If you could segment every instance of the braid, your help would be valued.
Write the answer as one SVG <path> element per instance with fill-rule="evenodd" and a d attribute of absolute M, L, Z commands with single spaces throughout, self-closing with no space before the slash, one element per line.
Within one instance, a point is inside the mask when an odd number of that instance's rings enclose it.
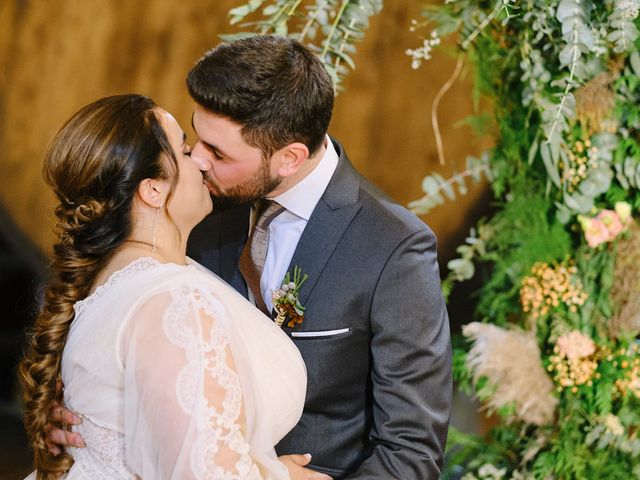
<path fill-rule="evenodd" d="M 44 294 L 44 304 L 37 318 L 27 346 L 27 356 L 20 366 L 19 372 L 24 387 L 25 407 L 25 426 L 33 448 L 39 479 L 52 479 L 69 470 L 74 460 L 66 453 L 54 456 L 50 453 L 45 442 L 53 400 L 62 403 L 62 395 L 56 386 L 61 370 L 61 357 L 74 313 L 74 304 L 87 296 L 97 274 L 106 264 L 124 237 L 124 231 L 96 237 L 92 234 L 114 224 L 105 220 L 105 205 L 95 200 L 74 207 L 61 205 L 56 208 L 59 241 L 54 245 L 51 267 L 51 277 Z M 105 239 L 101 244 L 96 243 L 97 238 Z M 87 237 L 92 239 L 90 245 L 86 241 Z"/>
<path fill-rule="evenodd" d="M 56 210 L 58 241 L 54 244 L 49 281 L 45 291 L 43 304 L 27 342 L 25 357 L 19 368 L 19 376 L 24 388 L 25 412 L 25 427 L 33 450 L 38 479 L 53 479 L 68 471 L 74 462 L 67 452 L 55 456 L 50 453 L 45 442 L 54 400 L 62 404 L 62 394 L 56 385 L 61 373 L 62 355 L 71 324 L 75 316 L 74 306 L 76 302 L 87 297 L 98 273 L 104 268 L 131 232 L 133 198 L 140 182 L 148 178 L 167 178 L 162 158 L 167 157 L 177 172 L 176 158 L 156 115 L 154 101 L 139 95 L 119 95 L 99 100 L 83 108 L 64 125 L 49 148 L 44 166 L 45 181 L 53 188 L 59 200 Z"/>

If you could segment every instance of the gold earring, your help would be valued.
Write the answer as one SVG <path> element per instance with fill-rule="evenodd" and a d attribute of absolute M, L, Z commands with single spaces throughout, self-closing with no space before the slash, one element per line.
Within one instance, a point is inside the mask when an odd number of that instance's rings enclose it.
<path fill-rule="evenodd" d="M 156 212 L 154 218 L 153 228 L 152 235 L 152 253 L 157 253 L 156 240 L 156 227 L 159 213 L 161 208 L 163 208 L 163 203 L 159 203 L 161 204 L 157 207 Z"/>

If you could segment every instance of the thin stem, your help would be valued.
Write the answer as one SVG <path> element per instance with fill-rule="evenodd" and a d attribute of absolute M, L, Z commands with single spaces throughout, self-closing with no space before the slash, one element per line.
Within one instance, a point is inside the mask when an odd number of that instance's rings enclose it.
<path fill-rule="evenodd" d="M 579 50 L 577 46 L 577 41 L 578 31 L 575 27 L 576 20 L 574 22 L 573 37 L 574 53 L 573 51 L 572 65 L 570 71 L 570 75 L 566 87 L 559 105 L 555 115 L 554 122 L 550 131 L 546 143 L 548 144 L 550 143 L 559 121 L 563 106 L 570 91 L 576 68 Z"/>
<path fill-rule="evenodd" d="M 331 40 L 336 31 L 337 27 L 340 22 L 345 11 L 351 0 L 344 0 L 339 11 L 338 12 L 326 40 L 325 46 L 321 55 L 321 58 L 324 58 L 328 51 L 331 43 Z"/>
<path fill-rule="evenodd" d="M 463 41 L 461 45 L 462 49 L 466 49 L 469 45 L 499 13 L 502 9 L 504 5 L 502 0 L 499 0 L 496 5 L 494 9 L 467 38 Z"/>
<path fill-rule="evenodd" d="M 452 186 L 457 183 L 458 179 L 476 175 L 485 171 L 487 166 L 485 164 L 479 165 L 477 167 L 465 170 L 456 176 L 444 181 L 446 182 L 443 182 Z M 441 187 L 439 191 L 443 191 Z"/>
<path fill-rule="evenodd" d="M 267 34 L 270 29 L 274 29 L 275 25 L 279 22 L 281 16 L 286 13 L 290 17 L 295 11 L 295 10 L 302 0 L 288 0 L 284 4 L 276 14 L 272 16 L 270 20 L 262 28 L 260 34 Z M 288 13 L 285 12 L 289 9 L 292 4 L 293 6 Z"/>
<path fill-rule="evenodd" d="M 462 57 L 459 57 L 456 67 L 453 74 L 441 88 L 434 99 L 432 106 L 431 118 L 435 137 L 439 161 L 441 165 L 445 165 L 445 157 L 442 136 L 440 130 L 437 110 L 440 102 L 444 95 L 448 91 L 458 78 L 461 72 L 463 64 Z"/>
<path fill-rule="evenodd" d="M 309 18 L 299 36 L 298 40 L 302 42 L 308 33 L 311 27 L 316 20 L 322 9 L 323 11 L 327 4 L 327 1 L 325 0 L 323 4 L 317 6 L 315 10 L 309 16 Z"/>
<path fill-rule="evenodd" d="M 296 0 L 293 5 L 289 11 L 287 15 L 290 16 L 292 16 L 295 12 L 295 11 L 301 2 L 303 0 Z"/>
<path fill-rule="evenodd" d="M 338 52 L 341 54 L 343 53 L 349 38 L 350 38 L 350 34 L 346 33 L 341 42 Z M 350 29 L 354 27 L 357 22 L 356 18 L 352 19 L 349 25 Z M 341 59 L 340 55 L 336 56 L 335 65 L 337 67 L 339 66 Z"/>

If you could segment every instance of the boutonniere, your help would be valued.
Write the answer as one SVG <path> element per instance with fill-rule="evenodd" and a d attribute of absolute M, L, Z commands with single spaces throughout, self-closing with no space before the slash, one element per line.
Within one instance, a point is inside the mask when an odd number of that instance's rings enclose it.
<path fill-rule="evenodd" d="M 297 324 L 302 324 L 304 317 L 304 313 L 305 307 L 299 302 L 299 291 L 301 286 L 308 278 L 307 274 L 302 275 L 302 271 L 299 267 L 295 266 L 293 270 L 293 279 L 288 271 L 282 282 L 281 287 L 273 292 L 272 301 L 277 314 L 275 321 L 276 325 L 281 327 L 285 320 L 288 320 L 287 326 L 292 328 Z"/>

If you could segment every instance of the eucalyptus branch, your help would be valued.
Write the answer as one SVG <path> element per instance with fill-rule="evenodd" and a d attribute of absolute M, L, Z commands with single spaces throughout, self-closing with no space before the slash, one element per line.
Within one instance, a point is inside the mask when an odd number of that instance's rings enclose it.
<path fill-rule="evenodd" d="M 264 19 L 243 24 L 254 28 L 255 34 L 272 34 L 287 35 L 304 43 L 316 53 L 325 66 L 337 89 L 339 84 L 349 70 L 341 62 L 346 62 L 351 70 L 356 67 L 349 55 L 355 50 L 353 46 L 363 35 L 369 24 L 369 17 L 379 14 L 383 7 L 383 0 L 316 0 L 316 6 L 306 6 L 306 15 L 300 11 L 305 2 L 301 0 L 251 0 L 246 4 L 235 8 L 230 11 L 232 25 L 259 11 Z M 224 40 L 232 40 L 253 34 L 244 32 L 233 35 L 223 35 Z M 317 22 L 324 37 L 317 44 L 314 26 Z M 293 17 L 303 19 L 298 26 L 292 24 Z M 312 41 L 307 40 L 308 36 L 314 37 Z"/>
<path fill-rule="evenodd" d="M 350 33 L 346 32 L 342 40 L 338 49 L 339 56 L 338 54 L 336 57 L 335 62 L 335 66 L 338 67 L 340 63 L 341 57 L 342 53 L 343 54 L 349 39 L 350 39 Z M 349 25 L 349 29 L 352 29 L 355 25 L 357 21 L 355 20 L 357 19 L 352 19 Z"/>
<path fill-rule="evenodd" d="M 555 131 L 558 126 L 560 119 L 563 114 L 563 108 L 572 88 L 578 57 L 579 59 L 579 52 L 578 48 L 574 48 L 574 52 L 571 64 L 570 74 L 560 102 L 558 105 L 552 125 L 547 137 L 546 143 L 551 143 L 554 137 Z M 574 30 L 574 35 L 577 39 L 577 30 Z"/>
<path fill-rule="evenodd" d="M 321 11 L 325 10 L 328 5 L 328 0 L 323 0 L 322 3 L 318 2 L 315 7 L 308 16 L 309 17 L 303 28 L 297 37 L 298 41 L 304 41 L 314 23 L 317 21 L 317 18 Z"/>
<path fill-rule="evenodd" d="M 639 34 L 638 30 L 634 23 L 634 19 L 637 15 L 638 11 L 633 9 L 639 7 L 627 2 L 616 1 L 614 4 L 614 10 L 609 19 L 609 27 L 611 31 L 607 36 L 607 40 L 614 44 L 613 51 L 617 53 L 622 53 L 634 50 L 634 41 L 638 38 Z"/>
<path fill-rule="evenodd" d="M 273 31 L 278 33 L 278 26 L 282 23 L 281 19 L 285 14 L 287 18 L 293 16 L 297 8 L 301 2 L 301 0 L 285 0 L 283 4 L 277 12 L 277 13 L 270 18 L 268 22 L 263 23 L 262 27 L 260 30 L 260 34 L 267 34 Z"/>
<path fill-rule="evenodd" d="M 556 108 L 550 128 L 547 128 L 547 143 L 556 143 L 555 135 L 562 134 L 565 129 L 560 127 L 560 123 L 565 113 L 567 101 L 570 97 L 570 93 L 574 86 L 579 66 L 583 73 L 579 76 L 584 77 L 584 66 L 579 62 L 583 51 L 588 51 L 593 48 L 595 42 L 587 21 L 587 6 L 580 0 L 561 0 L 557 10 L 556 17 L 562 24 L 563 37 L 567 41 L 567 45 L 560 51 L 559 58 L 561 67 L 569 67 L 570 72 L 560 101 Z"/>
<path fill-rule="evenodd" d="M 325 46 L 321 54 L 321 57 L 325 57 L 329 50 L 332 39 L 346 9 L 349 4 L 352 0 L 344 0 L 335 18 L 330 31 L 325 41 Z"/>
<path fill-rule="evenodd" d="M 476 28 L 461 44 L 461 48 L 465 51 L 468 47 L 483 30 L 497 17 L 502 10 L 504 6 L 503 0 L 498 0 L 495 7 L 491 13 L 485 17 L 485 18 Z"/>
<path fill-rule="evenodd" d="M 488 152 L 484 152 L 480 158 L 470 157 L 467 158 L 467 168 L 462 172 L 454 174 L 451 178 L 445 180 L 438 172 L 424 178 L 422 188 L 425 195 L 421 198 L 409 203 L 409 208 L 415 213 L 419 215 L 425 214 L 437 206 L 445 203 L 445 197 L 450 200 L 455 200 L 457 195 L 454 187 L 456 187 L 460 195 L 465 195 L 468 190 L 466 182 L 468 178 L 472 179 L 474 183 L 479 183 L 483 176 L 490 181 L 494 178 L 491 170 L 490 159 Z"/>

